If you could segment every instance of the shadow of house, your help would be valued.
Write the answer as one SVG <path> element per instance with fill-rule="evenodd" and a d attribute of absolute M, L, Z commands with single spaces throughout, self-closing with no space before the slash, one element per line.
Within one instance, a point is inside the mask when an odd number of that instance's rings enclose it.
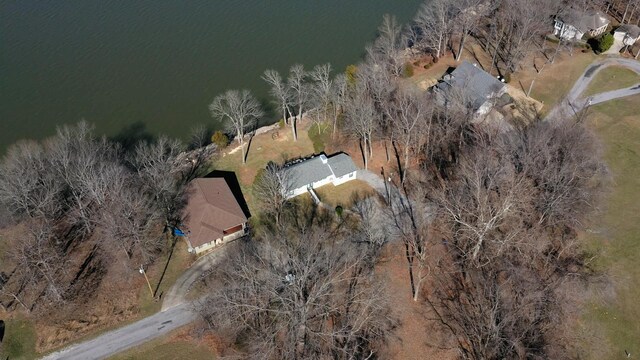
<path fill-rule="evenodd" d="M 247 219 L 250 218 L 251 214 L 248 206 L 243 195 L 239 182 L 235 173 L 230 171 L 215 170 L 204 176 L 204 178 L 223 178 L 226 182 Z"/>

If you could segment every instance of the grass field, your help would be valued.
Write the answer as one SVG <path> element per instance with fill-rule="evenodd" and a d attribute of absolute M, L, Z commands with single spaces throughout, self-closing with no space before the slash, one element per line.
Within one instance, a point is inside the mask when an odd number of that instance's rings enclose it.
<path fill-rule="evenodd" d="M 187 246 L 182 238 L 178 238 L 172 254 L 169 261 L 169 253 L 156 260 L 153 266 L 147 272 L 152 288 L 160 298 L 157 302 L 152 298 L 147 284 L 145 283 L 143 287 L 139 289 L 140 309 L 140 318 L 149 316 L 159 311 L 162 304 L 162 296 L 176 282 L 178 278 L 190 265 L 196 258 L 187 251 Z M 163 277 L 162 272 L 166 265 L 166 270 Z"/>
<path fill-rule="evenodd" d="M 593 79 L 584 93 L 583 96 L 590 96 L 599 93 L 629 87 L 638 83 L 640 83 L 640 76 L 632 70 L 618 66 L 610 66 L 598 72 Z"/>
<path fill-rule="evenodd" d="M 598 58 L 592 52 L 582 53 L 576 49 L 573 56 L 569 56 L 566 52 L 559 53 L 554 64 L 546 64 L 542 72 L 536 77 L 536 71 L 530 66 L 525 66 L 524 69 L 517 72 L 512 75 L 510 85 L 517 87 L 526 92 L 535 77 L 535 82 L 530 95 L 535 99 L 545 104 L 541 112 L 545 113 L 551 109 L 564 98 L 576 81 L 584 71 L 588 65 Z M 543 58 L 541 58 L 536 62 L 540 67 L 544 63 Z"/>
<path fill-rule="evenodd" d="M 109 358 L 109 360 L 180 360 L 184 359 L 193 360 L 211 360 L 216 359 L 216 354 L 205 345 L 195 343 L 186 339 L 177 339 L 171 334 L 167 336 L 144 344 Z"/>
<path fill-rule="evenodd" d="M 322 202 L 334 207 L 340 205 L 348 209 L 352 205 L 354 196 L 357 194 L 361 196 L 367 196 L 374 193 L 374 190 L 365 182 L 361 180 L 353 180 L 343 184 L 336 186 L 329 184 L 316 189 L 315 190 Z"/>
<path fill-rule="evenodd" d="M 36 333 L 32 322 L 20 317 L 15 317 L 17 318 L 5 319 L 5 333 L 3 342 L 0 348 L 0 359 L 21 360 L 32 359 L 36 358 L 35 348 L 36 340 Z"/>
<path fill-rule="evenodd" d="M 613 281 L 616 295 L 612 303 L 604 305 L 592 304 L 585 319 L 585 326 L 593 332 L 600 333 L 606 338 L 606 344 L 596 343 L 586 344 L 592 359 L 619 359 L 625 357 L 624 350 L 628 351 L 636 358 L 640 352 L 640 264 L 638 260 L 640 250 L 640 95 L 616 100 L 592 107 L 593 113 L 590 124 L 605 145 L 605 158 L 613 177 L 611 193 L 608 195 L 603 216 L 600 216 L 595 226 L 596 231 L 587 235 L 587 243 L 599 251 L 598 266 L 610 274 Z"/>
<path fill-rule="evenodd" d="M 235 172 L 240 184 L 243 194 L 251 212 L 253 213 L 257 210 L 251 189 L 255 177 L 259 169 L 264 169 L 269 161 L 280 163 L 287 159 L 314 154 L 314 149 L 313 144 L 308 135 L 306 129 L 300 126 L 298 130 L 298 139 L 295 143 L 292 138 L 291 128 L 287 127 L 279 130 L 277 138 L 272 138 L 272 132 L 255 136 L 252 140 L 248 152 L 246 165 L 242 163 L 241 152 L 238 150 L 231 153 L 231 150 L 238 146 L 234 143 L 230 144 L 223 155 L 216 159 L 214 165 L 215 169 Z"/>

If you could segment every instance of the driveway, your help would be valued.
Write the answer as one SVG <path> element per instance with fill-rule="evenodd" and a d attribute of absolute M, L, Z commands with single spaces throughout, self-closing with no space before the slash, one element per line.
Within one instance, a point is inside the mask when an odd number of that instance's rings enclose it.
<path fill-rule="evenodd" d="M 207 272 L 222 260 L 226 251 L 226 246 L 222 246 L 206 254 L 201 257 L 188 269 L 182 274 L 171 288 L 164 296 L 164 298 L 161 311 L 165 311 L 173 307 L 186 303 L 186 296 L 194 282 L 198 280 L 201 276 Z"/>
<path fill-rule="evenodd" d="M 584 92 L 597 73 L 603 69 L 610 66 L 621 66 L 634 71 L 640 75 L 640 62 L 632 59 L 616 58 L 607 58 L 590 64 L 585 71 L 576 82 L 563 101 L 550 111 L 546 118 L 551 120 L 564 117 L 569 117 L 574 115 L 589 105 L 589 99 L 581 96 Z M 598 94 L 591 97 L 591 105 L 623 97 L 640 94 L 640 83 L 627 88 L 611 91 Z"/>

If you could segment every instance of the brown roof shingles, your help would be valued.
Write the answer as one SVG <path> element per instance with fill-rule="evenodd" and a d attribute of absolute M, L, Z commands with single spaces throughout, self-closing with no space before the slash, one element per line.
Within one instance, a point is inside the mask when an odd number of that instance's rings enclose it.
<path fill-rule="evenodd" d="M 184 221 L 187 227 L 187 236 L 189 241 L 194 248 L 223 237 L 225 230 L 244 223 L 248 221 L 238 202 L 234 196 L 226 181 L 222 178 L 199 178 L 192 181 L 189 188 L 189 198 L 187 206 L 184 212 Z"/>

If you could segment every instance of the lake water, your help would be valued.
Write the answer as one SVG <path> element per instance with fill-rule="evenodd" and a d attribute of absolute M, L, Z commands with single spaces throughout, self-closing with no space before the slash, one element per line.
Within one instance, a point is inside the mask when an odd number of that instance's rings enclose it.
<path fill-rule="evenodd" d="M 77 0 L 1 0 L 0 5 L 0 152 L 19 138 L 41 138 L 53 134 L 57 125 L 85 119 L 95 124 L 99 132 L 112 135 L 133 124 L 143 125 L 152 132 L 184 137 L 195 124 L 217 127 L 208 112 L 208 105 L 215 95 L 229 88 L 251 89 L 262 100 L 267 100 L 267 88 L 259 76 L 269 67 L 285 72 L 295 62 L 309 67 L 329 61 L 340 72 L 349 64 L 359 62 L 364 46 L 374 38 L 376 29 L 385 13 L 395 14 L 401 22 L 407 21 L 419 7 L 420 0 L 202 0 L 195 1 L 161 0 Z"/>

